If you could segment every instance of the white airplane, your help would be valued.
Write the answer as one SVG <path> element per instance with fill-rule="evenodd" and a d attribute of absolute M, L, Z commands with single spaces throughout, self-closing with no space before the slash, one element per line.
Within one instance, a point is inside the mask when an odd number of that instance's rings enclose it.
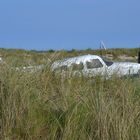
<path fill-rule="evenodd" d="M 24 72 L 28 72 L 32 73 L 37 72 L 43 69 L 44 67 L 45 69 L 45 65 L 38 65 L 37 66 L 33 66 L 21 67 L 12 68 L 15 69 L 17 71 Z"/>
<path fill-rule="evenodd" d="M 84 56 L 80 56 L 57 61 L 54 62 L 51 67 L 53 72 L 67 72 L 75 75 L 79 74 L 77 75 L 81 74 L 85 76 L 89 76 L 90 77 L 99 75 L 104 76 L 107 78 L 109 78 L 114 74 L 120 77 L 125 76 L 135 76 L 140 75 L 140 64 L 136 63 L 126 62 L 113 62 L 105 60 L 103 57 L 95 55 L 82 55 Z"/>

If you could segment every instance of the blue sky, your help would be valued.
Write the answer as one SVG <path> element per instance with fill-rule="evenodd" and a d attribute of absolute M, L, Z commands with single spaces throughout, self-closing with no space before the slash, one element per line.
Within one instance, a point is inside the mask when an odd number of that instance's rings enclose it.
<path fill-rule="evenodd" d="M 103 40 L 107 47 L 111 48 L 116 47 L 139 47 L 140 43 L 140 0 L 76 0 L 21 0 L 0 0 L 0 47 L 7 48 L 15 48 L 30 49 L 39 50 L 58 49 L 56 50 L 65 49 L 82 49 L 91 48 L 95 49 L 99 47 L 100 40 Z"/>

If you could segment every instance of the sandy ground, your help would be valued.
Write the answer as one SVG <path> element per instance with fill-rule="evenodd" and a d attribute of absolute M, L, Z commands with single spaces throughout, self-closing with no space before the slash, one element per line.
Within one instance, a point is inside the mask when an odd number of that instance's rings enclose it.
<path fill-rule="evenodd" d="M 133 61 L 132 62 L 136 61 L 137 63 L 138 56 L 133 57 L 125 55 L 121 55 L 116 58 L 122 61 L 131 61 L 129 62 Z M 103 57 L 107 57 L 105 58 L 112 60 L 114 59 L 113 56 L 114 55 L 109 54 L 107 54 Z"/>

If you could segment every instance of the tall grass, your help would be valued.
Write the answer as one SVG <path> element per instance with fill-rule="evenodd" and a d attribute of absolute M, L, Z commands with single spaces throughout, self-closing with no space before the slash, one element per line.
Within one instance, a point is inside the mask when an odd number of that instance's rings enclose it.
<path fill-rule="evenodd" d="M 67 140 L 134 140 L 140 140 L 140 94 L 139 79 L 120 79 L 114 76 L 112 79 L 105 81 L 98 77 L 93 78 L 75 77 L 64 78 L 60 76 L 56 76 L 47 68 L 40 72 L 36 73 L 26 73 L 19 72 L 12 70 L 7 66 L 3 66 L 0 70 L 0 139 L 5 140 Z"/>

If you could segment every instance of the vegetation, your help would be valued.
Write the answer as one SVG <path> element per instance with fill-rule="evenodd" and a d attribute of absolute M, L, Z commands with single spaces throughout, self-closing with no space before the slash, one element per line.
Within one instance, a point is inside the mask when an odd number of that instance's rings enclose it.
<path fill-rule="evenodd" d="M 13 51 L 11 50 L 1 50 L 1 55 L 5 57 L 6 64 L 2 64 L 0 71 L 0 139 L 5 140 L 88 140 L 93 140 L 91 139 L 100 140 L 140 140 L 140 85 L 140 78 L 134 79 L 127 78 L 125 79 L 121 79 L 114 76 L 109 80 L 105 81 L 99 77 L 92 78 L 78 77 L 69 77 L 65 78 L 60 75 L 53 76 L 55 75 L 50 71 L 49 67 L 52 61 L 56 59 L 65 57 L 66 56 L 74 56 L 76 52 L 65 52 L 67 51 L 59 52 L 31 52 L 20 50 Z M 46 64 L 46 68 L 39 72 L 35 73 L 21 72 L 11 69 L 11 66 L 17 66 L 42 64 Z M 79 53 L 85 53 L 84 51 Z"/>

